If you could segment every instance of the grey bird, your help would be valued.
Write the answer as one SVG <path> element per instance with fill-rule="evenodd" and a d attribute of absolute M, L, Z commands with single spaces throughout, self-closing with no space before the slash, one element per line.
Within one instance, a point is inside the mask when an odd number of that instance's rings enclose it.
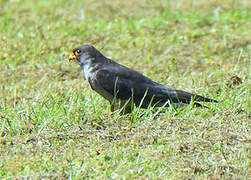
<path fill-rule="evenodd" d="M 158 107 L 161 106 L 168 106 L 173 103 L 176 104 L 188 104 L 193 101 L 195 106 L 203 106 L 197 102 L 213 102 L 217 103 L 218 101 L 183 91 L 174 89 L 156 82 L 152 80 L 140 73 L 117 63 L 114 61 L 106 57 L 93 46 L 89 45 L 83 45 L 73 49 L 73 53 L 69 58 L 69 60 L 74 60 L 80 65 L 83 70 L 85 79 L 88 81 L 92 89 L 98 93 L 110 102 L 111 106 L 111 111 L 114 111 L 114 107 L 122 108 L 124 113 L 130 113 L 132 108 L 133 104 L 141 108 L 147 108 L 150 106 Z"/>

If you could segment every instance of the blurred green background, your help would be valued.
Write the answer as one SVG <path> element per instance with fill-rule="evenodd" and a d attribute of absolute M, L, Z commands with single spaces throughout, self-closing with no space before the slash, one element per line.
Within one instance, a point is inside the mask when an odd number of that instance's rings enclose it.
<path fill-rule="evenodd" d="M 85 177 L 101 179 L 163 178 L 168 179 L 206 179 L 233 178 L 248 179 L 250 164 L 250 121 L 250 98 L 251 4 L 250 0 L 205 0 L 161 0 L 95 1 L 59 0 L 55 1 L 17 0 L 0 0 L 0 174 L 2 178 L 77 178 Z M 209 109 L 200 109 L 190 106 L 182 108 L 165 108 L 157 111 L 136 109 L 131 115 L 110 117 L 108 102 L 91 90 L 78 65 L 67 60 L 73 48 L 83 44 L 92 44 L 104 54 L 122 64 L 134 69 L 155 80 L 174 88 L 196 93 L 219 100 L 220 104 L 208 104 Z"/>

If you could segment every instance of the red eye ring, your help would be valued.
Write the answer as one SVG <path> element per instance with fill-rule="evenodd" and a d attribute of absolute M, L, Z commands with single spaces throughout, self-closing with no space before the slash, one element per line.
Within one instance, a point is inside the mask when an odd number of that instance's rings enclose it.
<path fill-rule="evenodd" d="M 78 49 L 74 51 L 74 53 L 76 56 L 80 56 L 82 53 L 82 51 Z"/>

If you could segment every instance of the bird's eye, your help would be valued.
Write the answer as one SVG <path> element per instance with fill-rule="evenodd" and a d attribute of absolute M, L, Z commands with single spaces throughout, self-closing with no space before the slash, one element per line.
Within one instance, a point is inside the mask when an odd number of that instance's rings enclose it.
<path fill-rule="evenodd" d="M 80 56 L 82 53 L 82 51 L 78 49 L 79 50 L 77 50 L 73 53 L 77 56 Z"/>

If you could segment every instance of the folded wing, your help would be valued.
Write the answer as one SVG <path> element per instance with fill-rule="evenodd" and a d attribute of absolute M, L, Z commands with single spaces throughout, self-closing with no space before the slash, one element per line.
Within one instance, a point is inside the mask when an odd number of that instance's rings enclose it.
<path fill-rule="evenodd" d="M 198 95 L 179 90 L 176 90 L 160 84 L 135 71 L 119 65 L 119 67 L 114 66 L 113 68 L 109 67 L 110 68 L 102 68 L 96 72 L 96 78 L 99 85 L 106 91 L 110 94 L 118 99 L 126 100 L 132 97 L 135 104 L 137 105 L 141 104 L 141 107 L 147 108 L 150 103 L 160 106 L 164 104 L 168 101 L 171 103 L 184 103 L 188 104 L 193 100 L 199 102 L 199 101 L 208 102 L 217 102 L 217 101 Z"/>

